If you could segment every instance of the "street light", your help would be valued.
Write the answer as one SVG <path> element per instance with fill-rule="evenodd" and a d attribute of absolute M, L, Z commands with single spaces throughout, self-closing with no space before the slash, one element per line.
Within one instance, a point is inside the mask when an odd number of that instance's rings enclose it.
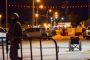
<path fill-rule="evenodd" d="M 49 9 L 46 13 L 46 17 L 48 22 L 48 17 L 50 17 L 49 14 L 50 13 L 52 12 L 52 9 Z"/>
<path fill-rule="evenodd" d="M 35 9 L 34 11 L 35 5 L 35 0 L 33 0 L 32 11 L 33 12 L 32 15 L 33 19 L 32 17 L 32 23 L 34 27 L 35 19 L 35 15 L 34 17 L 35 13 Z M 36 0 L 36 2 L 40 2 L 40 0 Z"/>
<path fill-rule="evenodd" d="M 57 13 L 59 12 L 55 12 L 55 15 L 59 14 Z"/>
<path fill-rule="evenodd" d="M 38 7 L 37 10 L 35 14 L 35 19 L 36 17 L 35 22 L 36 27 L 38 24 L 38 16 L 39 18 Z M 42 9 L 44 8 L 43 5 L 39 5 L 39 8 Z"/>
<path fill-rule="evenodd" d="M 37 22 L 39 15 L 38 13 L 35 14 L 36 22 L 35 20 L 36 24 L 37 27 L 38 24 L 38 20 Z"/>
<path fill-rule="evenodd" d="M 40 2 L 40 0 L 36 0 L 36 2 Z"/>
<path fill-rule="evenodd" d="M 39 8 L 42 9 L 45 7 L 42 5 L 40 5 Z"/>
<path fill-rule="evenodd" d="M 1 26 L 1 21 L 2 15 L 0 13 L 0 28 Z"/>
<path fill-rule="evenodd" d="M 51 18 L 51 29 L 52 27 L 53 18 L 51 16 L 50 20 Z"/>
<path fill-rule="evenodd" d="M 52 12 L 51 8 L 50 10 L 49 8 L 49 12 Z"/>
<path fill-rule="evenodd" d="M 1 13 L 0 15 L 0 19 L 2 17 Z"/>
<path fill-rule="evenodd" d="M 58 12 L 55 12 L 54 14 L 54 18 L 57 19 L 58 17 Z"/>
<path fill-rule="evenodd" d="M 64 17 L 61 17 L 61 20 L 64 20 Z"/>
<path fill-rule="evenodd" d="M 36 17 L 38 18 L 39 14 L 36 13 L 35 16 Z"/>
<path fill-rule="evenodd" d="M 56 24 L 55 20 L 58 18 L 58 12 L 55 12 L 54 15 L 54 27 Z"/>

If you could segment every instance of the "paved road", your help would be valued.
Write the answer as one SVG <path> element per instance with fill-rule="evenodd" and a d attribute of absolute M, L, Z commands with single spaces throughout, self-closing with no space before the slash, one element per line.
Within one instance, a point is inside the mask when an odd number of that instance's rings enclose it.
<path fill-rule="evenodd" d="M 69 47 L 68 43 L 69 45 L 69 40 L 57 40 L 58 45 L 59 47 L 59 51 L 58 56 L 59 54 L 59 60 L 85 60 L 90 59 L 90 41 L 88 40 L 81 40 L 82 44 L 82 51 L 77 50 L 79 49 L 75 49 L 75 51 L 73 51 L 69 52 L 69 50 L 68 45 Z M 43 48 L 43 60 L 56 60 L 55 53 L 55 47 L 53 42 L 48 40 L 49 41 L 44 41 L 42 42 Z M 39 41 L 32 41 L 33 43 L 33 59 L 36 60 L 40 60 L 40 52 Z M 29 41 L 23 41 L 23 56 L 24 60 L 30 60 L 30 53 L 29 50 L 30 52 L 29 47 Z M 2 60 L 2 49 L 0 46 L 0 60 Z M 6 58 L 6 53 L 5 56 Z M 20 50 L 18 51 L 20 52 Z M 19 54 L 20 57 L 20 53 Z M 7 58 L 5 59 L 7 60 Z"/>

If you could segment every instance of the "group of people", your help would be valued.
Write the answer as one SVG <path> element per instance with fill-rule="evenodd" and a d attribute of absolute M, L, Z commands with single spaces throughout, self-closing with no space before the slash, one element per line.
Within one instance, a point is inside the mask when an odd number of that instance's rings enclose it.
<path fill-rule="evenodd" d="M 21 25 L 19 21 L 19 17 L 18 13 L 12 13 L 9 18 L 9 22 L 10 20 L 9 25 L 9 29 L 7 35 L 6 39 L 7 37 L 7 39 L 5 40 L 10 41 L 10 53 L 9 56 L 10 54 L 10 59 L 13 60 L 22 60 L 22 58 L 20 57 L 18 57 L 18 49 L 20 48 L 20 44 L 22 39 L 22 32 Z"/>

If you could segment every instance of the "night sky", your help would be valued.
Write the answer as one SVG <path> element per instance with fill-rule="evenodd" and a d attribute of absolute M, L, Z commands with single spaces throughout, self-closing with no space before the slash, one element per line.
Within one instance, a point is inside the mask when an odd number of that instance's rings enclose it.
<path fill-rule="evenodd" d="M 23 22 L 31 22 L 32 20 L 32 7 L 27 8 L 23 6 L 25 6 L 32 6 L 32 0 L 8 0 L 8 4 L 10 5 L 14 5 L 14 6 L 8 6 L 9 10 L 8 9 L 8 14 L 10 14 L 14 12 L 18 12 L 20 16 L 20 20 Z M 44 4 L 42 5 L 47 6 L 45 7 L 47 8 L 42 11 L 41 10 L 39 11 L 41 15 L 42 14 L 45 15 L 47 10 L 46 9 L 49 9 L 52 7 L 55 7 L 51 9 L 54 9 L 52 10 L 58 11 L 61 15 L 62 16 L 66 15 L 65 14 L 66 8 L 61 8 L 62 5 L 65 5 L 65 0 L 41 0 L 42 3 L 39 4 Z M 81 8 L 71 8 L 67 9 L 69 10 L 69 13 L 74 12 L 77 14 L 78 14 L 83 17 L 82 18 L 81 20 L 87 20 L 88 16 L 88 7 L 83 7 Z M 88 0 L 68 0 L 68 6 L 76 6 L 87 5 L 88 4 Z M 0 13 L 3 14 L 4 18 L 3 16 L 3 20 L 5 20 L 4 16 L 5 18 L 5 0 L 0 0 Z M 45 21 L 45 17 L 41 18 L 40 20 L 44 19 Z M 18 6 L 19 5 L 19 7 L 16 7 L 15 6 L 16 4 Z M 22 5 L 22 7 L 20 7 L 21 5 Z"/>

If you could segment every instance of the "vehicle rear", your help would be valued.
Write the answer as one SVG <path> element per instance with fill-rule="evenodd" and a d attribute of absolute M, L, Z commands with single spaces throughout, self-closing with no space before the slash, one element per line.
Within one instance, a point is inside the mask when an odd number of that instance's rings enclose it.
<path fill-rule="evenodd" d="M 90 39 L 90 26 L 88 26 L 86 30 L 86 39 Z"/>

